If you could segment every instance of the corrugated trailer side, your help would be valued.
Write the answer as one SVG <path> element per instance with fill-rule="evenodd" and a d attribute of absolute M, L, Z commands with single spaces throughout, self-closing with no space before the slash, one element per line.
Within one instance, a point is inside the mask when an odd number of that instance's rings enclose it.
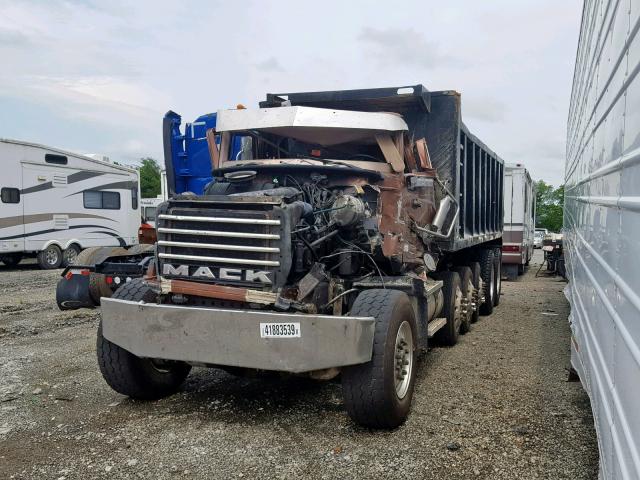
<path fill-rule="evenodd" d="M 569 284 L 567 295 L 571 304 L 572 362 L 590 396 L 600 447 L 600 477 L 610 479 L 640 479 L 640 411 L 637 406 L 640 393 L 640 161 L 640 0 L 587 0 L 584 6 L 568 123 L 565 199 L 565 246 Z"/>

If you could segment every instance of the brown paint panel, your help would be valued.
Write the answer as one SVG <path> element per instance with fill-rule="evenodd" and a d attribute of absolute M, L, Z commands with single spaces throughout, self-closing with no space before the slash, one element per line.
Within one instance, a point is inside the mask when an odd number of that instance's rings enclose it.
<path fill-rule="evenodd" d="M 189 281 L 177 280 L 171 280 L 171 292 L 188 295 L 193 295 L 202 297 L 236 301 L 241 302 L 246 302 L 247 290 L 248 289 L 207 284 Z"/>

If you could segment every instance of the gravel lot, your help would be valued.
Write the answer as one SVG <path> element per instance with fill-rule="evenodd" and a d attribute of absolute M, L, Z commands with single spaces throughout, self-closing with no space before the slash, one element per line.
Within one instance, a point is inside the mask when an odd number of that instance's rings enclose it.
<path fill-rule="evenodd" d="M 217 370 L 194 369 L 180 394 L 152 403 L 134 402 L 110 390 L 102 380 L 94 357 L 98 311 L 59 312 L 54 297 L 59 271 L 43 272 L 31 264 L 12 270 L 0 268 L 0 478 L 76 479 L 95 478 L 366 478 L 531 479 L 597 479 L 598 452 L 589 401 L 579 383 L 568 383 L 569 347 L 568 305 L 562 293 L 565 283 L 556 278 L 534 278 L 537 264 L 516 282 L 504 282 L 501 304 L 490 317 L 483 317 L 455 348 L 435 348 L 422 358 L 419 369 L 412 415 L 404 426 L 392 432 L 367 431 L 353 424 L 345 414 L 339 382 L 323 383 L 299 379 L 237 378 Z M 540 261 L 540 250 L 533 259 Z"/>

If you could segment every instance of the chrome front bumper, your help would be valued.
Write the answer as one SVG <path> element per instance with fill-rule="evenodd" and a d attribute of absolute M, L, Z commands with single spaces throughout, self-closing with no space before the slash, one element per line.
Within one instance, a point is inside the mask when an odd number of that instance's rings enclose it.
<path fill-rule="evenodd" d="M 139 303 L 123 300 L 102 298 L 101 306 L 103 334 L 105 338 L 137 356 L 224 366 L 231 366 L 298 373 L 363 363 L 371 360 L 375 323 L 374 317 L 350 317 L 292 314 L 253 310 L 236 310 Z M 300 323 L 300 336 L 285 338 L 261 338 L 260 323 L 292 323 Z"/>

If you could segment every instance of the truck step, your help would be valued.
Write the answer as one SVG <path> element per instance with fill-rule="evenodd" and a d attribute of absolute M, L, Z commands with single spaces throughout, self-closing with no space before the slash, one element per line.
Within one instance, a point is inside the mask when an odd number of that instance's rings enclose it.
<path fill-rule="evenodd" d="M 438 330 L 439 330 L 446 325 L 447 319 L 445 318 L 437 318 L 430 322 L 429 322 L 427 331 L 429 339 L 430 338 L 432 338 Z"/>

